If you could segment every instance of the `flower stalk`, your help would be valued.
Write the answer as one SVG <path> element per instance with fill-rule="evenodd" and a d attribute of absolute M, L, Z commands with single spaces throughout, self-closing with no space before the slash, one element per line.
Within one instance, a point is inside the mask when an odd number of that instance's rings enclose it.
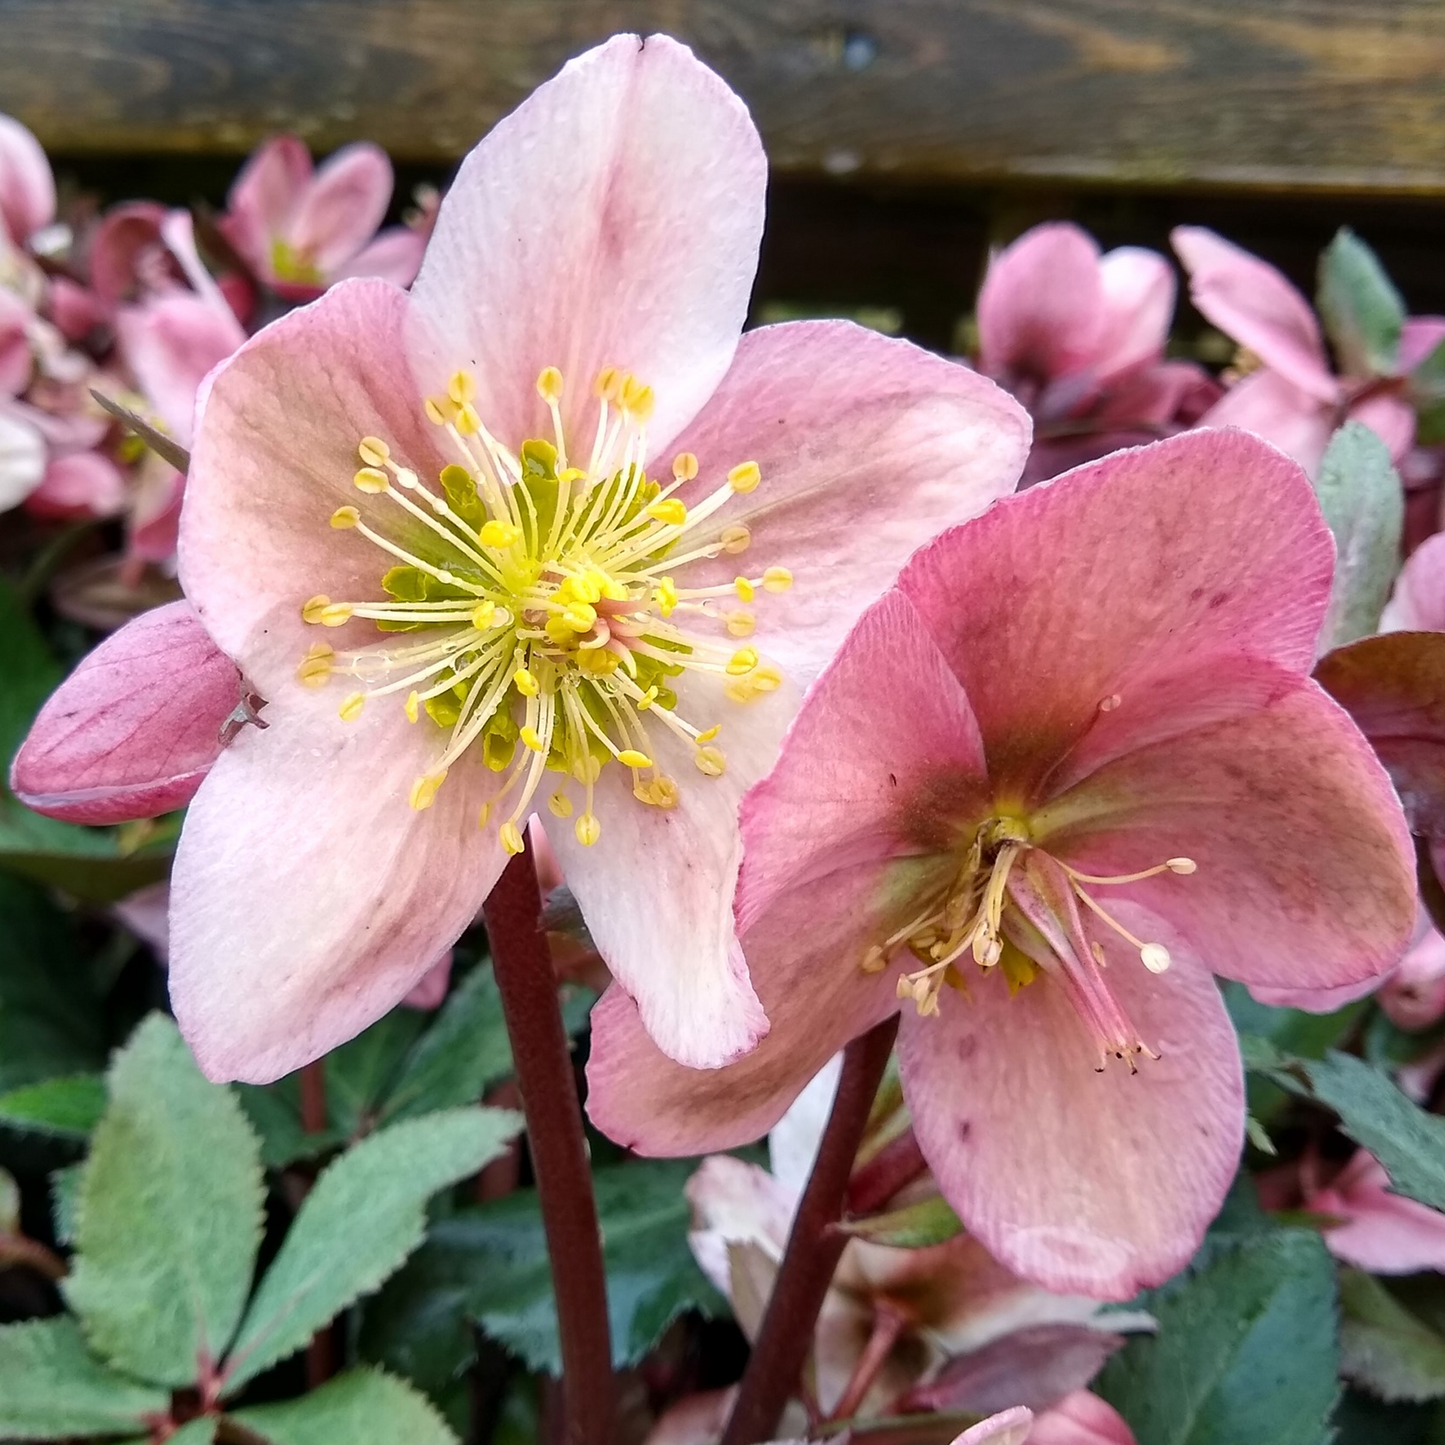
<path fill-rule="evenodd" d="M 541 897 L 531 850 L 512 857 L 486 902 L 483 912 L 519 1086 L 554 1281 L 561 1345 L 565 1445 L 606 1445 L 612 1436 L 615 1397 L 601 1240 L 581 1112 L 546 939 L 541 924 Z"/>
<path fill-rule="evenodd" d="M 848 1045 L 835 1100 L 812 1173 L 797 1210 L 780 1270 L 721 1445 L 749 1445 L 770 1439 L 797 1384 L 813 1338 L 815 1322 L 849 1236 L 835 1227 L 844 1216 L 849 1182 L 858 1148 L 898 1029 L 896 1014 Z"/>

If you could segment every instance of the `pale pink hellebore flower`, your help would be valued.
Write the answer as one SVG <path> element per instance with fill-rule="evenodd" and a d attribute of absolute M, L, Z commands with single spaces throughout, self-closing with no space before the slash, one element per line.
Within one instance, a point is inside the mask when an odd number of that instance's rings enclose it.
<path fill-rule="evenodd" d="M 1326 1247 L 1340 1260 L 1374 1274 L 1393 1275 L 1445 1270 L 1445 1214 L 1390 1191 L 1388 1174 L 1378 1160 L 1364 1149 L 1358 1149 L 1342 1171 L 1324 1188 L 1305 1194 L 1303 1208 L 1341 1221 L 1324 1229 Z"/>
<path fill-rule="evenodd" d="M 1048 223 L 1031 229 L 991 258 L 978 299 L 979 369 L 1009 390 L 1027 407 L 1035 421 L 1035 440 L 1024 481 L 1038 481 L 1129 444 L 1151 440 L 1179 429 L 1175 418 L 1192 421 L 1219 392 L 1203 370 L 1191 363 L 1163 359 L 1177 292 L 1174 269 L 1162 255 L 1144 248 L 1122 247 L 1103 255 L 1092 237 L 1072 223 Z"/>
<path fill-rule="evenodd" d="M 263 331 L 214 373 L 202 405 L 181 525 L 180 580 L 206 628 L 267 703 L 264 730 L 245 727 L 213 766 L 190 808 L 173 872 L 171 1001 L 202 1066 L 212 1077 L 274 1078 L 337 1045 L 387 1010 L 468 924 L 545 798 L 545 825 L 600 951 L 666 1052 L 697 1067 L 722 1064 L 750 1048 L 768 1029 L 733 935 L 731 900 L 739 855 L 736 802 L 770 764 L 799 694 L 915 546 L 1013 489 L 1027 446 L 1027 421 L 1009 398 L 969 371 L 845 323 L 798 323 L 741 334 L 762 223 L 766 167 L 757 134 L 737 97 L 675 41 L 620 36 L 574 62 L 487 136 L 460 168 L 410 295 L 380 280 L 350 280 Z"/>
<path fill-rule="evenodd" d="M 1029 1438 L 1034 1419 L 1032 1412 L 1023 1407 L 1014 1407 L 990 1417 L 967 1429 L 953 1441 L 953 1445 L 1024 1445 Z"/>
<path fill-rule="evenodd" d="M 1042 1408 L 1087 1383 L 1123 1340 L 1118 1332 L 1153 1328 L 1153 1318 L 1141 1312 L 1100 1314 L 1097 1302 L 1080 1296 L 1055 1295 L 1022 1281 L 992 1259 L 978 1241 L 962 1234 L 936 1246 L 900 1249 L 854 1238 L 846 1247 L 816 1323 L 810 1370 L 811 1394 L 826 1414 L 877 1417 L 925 1408 L 988 1412 L 1010 1403 Z M 685 1190 L 694 1214 L 690 1244 L 700 1267 L 732 1303 L 734 1315 L 749 1341 L 756 1337 L 836 1088 L 837 1068 L 831 1065 L 805 1089 L 769 1136 L 770 1172 L 729 1155 L 705 1158 Z M 872 1375 L 853 1383 L 863 1360 Z"/>
<path fill-rule="evenodd" d="M 1080 1390 L 1072 1393 L 1035 1419 L 1032 1429 L 1026 1439 L 1028 1445 L 1137 1445 L 1135 1434 L 1114 1408 L 1088 1391 Z"/>
<path fill-rule="evenodd" d="M 258 276 L 288 300 L 313 299 L 332 283 L 348 277 L 377 277 L 405 287 L 416 277 L 425 245 L 425 235 L 405 226 L 378 231 L 392 197 L 394 179 L 390 161 L 380 148 L 364 141 L 340 148 L 317 169 L 303 140 L 285 133 L 266 142 L 249 158 L 232 187 L 221 229 Z"/>
<path fill-rule="evenodd" d="M 796 719 L 776 769 L 743 802 L 744 861 L 736 902 L 739 937 L 772 1031 L 753 1054 L 720 1073 L 688 1073 L 656 1052 L 615 990 L 594 1009 L 589 1111 L 605 1133 L 643 1152 L 686 1154 L 734 1146 L 768 1129 L 826 1056 L 903 1005 L 899 1048 L 903 1085 L 922 1153 L 963 1224 L 1009 1269 L 1050 1289 L 1121 1299 L 1170 1276 L 1188 1260 L 1236 1172 L 1245 1113 L 1237 1041 L 1210 972 L 1254 984 L 1329 987 L 1381 973 L 1398 959 L 1414 922 L 1413 856 L 1403 816 L 1383 768 L 1346 715 L 1308 676 L 1332 578 L 1332 543 L 1304 474 L 1270 446 L 1241 432 L 1199 431 L 1110 457 L 1008 500 L 921 550 L 858 625 Z"/>
<path fill-rule="evenodd" d="M 1382 615 L 1380 627 L 1382 632 L 1403 631 L 1445 631 L 1445 533 L 1437 533 L 1420 544 L 1406 560 L 1396 581 L 1391 598 Z"/>
<path fill-rule="evenodd" d="M 1240 345 L 1258 367 L 1232 385 L 1200 421 L 1205 426 L 1238 425 L 1276 444 L 1314 476 L 1334 431 L 1347 420 L 1360 420 L 1380 436 L 1397 462 L 1410 450 L 1415 434 L 1414 410 L 1401 394 L 1379 388 L 1371 379 L 1335 375 L 1314 308 L 1290 281 L 1273 266 L 1203 227 L 1179 227 L 1172 232 L 1172 242 L 1190 276 L 1192 301 L 1205 318 Z M 1407 319 L 1401 338 L 1400 363 L 1402 372 L 1423 359 L 1440 332 L 1433 318 Z"/>
<path fill-rule="evenodd" d="M 55 218 L 56 192 L 50 165 L 38 140 L 28 128 L 8 115 L 0 114 L 0 233 L 0 248 L 6 239 L 16 247 L 24 247 L 33 235 Z"/>

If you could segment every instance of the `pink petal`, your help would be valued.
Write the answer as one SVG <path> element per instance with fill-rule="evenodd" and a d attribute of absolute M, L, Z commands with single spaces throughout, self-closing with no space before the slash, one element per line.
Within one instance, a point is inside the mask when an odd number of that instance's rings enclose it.
<path fill-rule="evenodd" d="M 731 1295 L 730 1247 L 740 1243 L 759 1245 L 772 1260 L 780 1259 L 787 1242 L 798 1197 L 762 1168 L 725 1154 L 706 1157 L 687 1183 L 686 1194 L 693 1220 L 688 1242 L 701 1269 L 721 1292 Z"/>
<path fill-rule="evenodd" d="M 1033 1418 L 1032 1412 L 1023 1407 L 1014 1407 L 991 1417 L 971 1427 L 956 1438 L 952 1445 L 1022 1445 L 1029 1436 Z"/>
<path fill-rule="evenodd" d="M 1373 429 L 1389 449 L 1392 459 L 1398 464 L 1413 446 L 1415 435 L 1415 413 L 1413 407 L 1402 398 L 1386 394 L 1371 397 L 1350 406 L 1346 419 L 1359 421 Z"/>
<path fill-rule="evenodd" d="M 1381 631 L 1445 631 L 1445 533 L 1438 533 L 1423 542 L 1408 558 L 1395 584 L 1394 592 L 1381 620 Z"/>
<path fill-rule="evenodd" d="M 140 201 L 123 203 L 106 212 L 91 239 L 88 256 L 91 285 L 102 304 L 107 307 L 179 284 L 181 271 L 178 263 L 168 255 L 160 233 L 168 209 L 156 202 Z"/>
<path fill-rule="evenodd" d="M 231 187 L 223 224 L 231 241 L 262 274 L 269 274 L 271 240 L 286 231 L 301 203 L 312 178 L 312 162 L 305 143 L 294 135 L 282 134 L 269 139 L 250 156 Z"/>
<path fill-rule="evenodd" d="M 186 602 L 176 602 L 140 615 L 94 649 L 43 706 L 13 763 L 10 776 L 12 790 L 28 806 L 47 815 L 83 823 L 106 824 L 159 815 L 187 803 L 221 751 L 220 726 L 239 704 L 240 677 L 231 661 L 218 650 Z"/>
<path fill-rule="evenodd" d="M 1127 726 L 1154 726 L 1156 690 L 1183 672 L 1205 680 L 1216 660 L 1244 654 L 1302 672 L 1309 668 L 1330 585 L 1334 547 L 1308 483 L 1297 467 L 1257 439 L 1240 432 L 1198 431 L 1104 459 L 999 504 L 975 522 L 945 534 L 915 556 L 899 580 L 963 684 L 978 717 L 996 788 L 1029 797 L 1091 729 L 1110 730 L 1118 740 Z M 1257 522 L 1266 513 L 1272 522 L 1266 533 Z"/>
<path fill-rule="evenodd" d="M 244 729 L 215 765 L 187 813 L 172 876 L 170 999 L 182 1030 L 208 1078 L 270 1083 L 351 1038 L 402 1000 L 468 926 L 506 861 L 494 831 L 477 828 L 478 810 L 499 788 L 499 776 L 468 756 L 457 762 L 429 810 L 409 808 L 407 792 L 429 757 L 429 740 L 398 711 L 375 707 L 345 726 L 337 722 L 334 696 L 297 691 L 267 706 L 267 730 Z"/>
<path fill-rule="evenodd" d="M 1445 340 L 1445 317 L 1427 316 L 1407 317 L 1402 328 L 1397 365 L 1397 371 L 1402 374 L 1410 372 Z"/>
<path fill-rule="evenodd" d="M 1047 1289 L 1122 1300 L 1169 1277 L 1187 1262 L 1224 1197 L 1237 1165 L 1243 1130 L 1243 1082 L 1233 1028 L 1209 973 L 1185 950 L 1176 950 L 1174 966 L 1158 977 L 1116 951 L 1108 984 L 1159 1060 L 1141 1059 L 1137 1075 L 1116 1064 L 1097 1073 L 1098 1051 L 1062 989 L 1045 973 L 1012 998 L 999 972 L 970 983 L 970 997 L 947 994 L 939 1017 L 903 1016 L 899 1061 L 918 1139 L 944 1194 L 970 1230 L 1007 1268 Z M 1177 942 L 1141 914 L 1126 914 L 1127 923 L 1143 936 Z"/>
<path fill-rule="evenodd" d="M 1330 371 L 1317 319 L 1307 300 L 1276 268 L 1203 227 L 1177 227 L 1170 238 L 1190 276 L 1192 301 L 1206 318 L 1242 346 L 1255 353 L 1270 368 L 1321 401 L 1334 402 L 1339 394 L 1338 383 Z"/>
<path fill-rule="evenodd" d="M 1393 1275 L 1445 1269 L 1445 1215 L 1389 1191 L 1386 1170 L 1361 1148 L 1331 1186 L 1308 1197 L 1304 1206 L 1311 1212 L 1341 1217 L 1345 1223 L 1325 1229 L 1326 1246 L 1341 1260 L 1372 1273 Z"/>
<path fill-rule="evenodd" d="M 453 951 L 449 948 L 431 967 L 401 1000 L 403 1006 L 422 1011 L 431 1011 L 440 1007 L 447 997 L 453 962 Z"/>
<path fill-rule="evenodd" d="M 911 552 L 944 528 L 975 516 L 1015 487 L 1028 448 L 1029 422 L 1020 407 L 992 383 L 965 368 L 846 322 L 803 322 L 763 328 L 745 335 L 722 385 L 676 445 L 700 458 L 700 477 L 679 496 L 691 506 L 722 483 L 728 469 L 740 461 L 757 461 L 764 479 L 753 493 L 736 497 L 717 514 L 719 526 L 743 524 L 752 532 L 747 551 L 678 568 L 688 587 L 731 583 L 741 565 L 753 577 L 772 565 L 786 565 L 795 576 L 791 590 L 758 601 L 756 645 L 804 687 L 831 657 L 864 607 L 890 584 Z"/>
<path fill-rule="evenodd" d="M 1276 698 L 1261 709 L 1137 749 L 1099 769 L 1033 816 L 1034 837 L 1056 857 L 1091 875 L 1121 875 L 1181 856 L 1194 860 L 1199 870 L 1186 878 L 1169 873 L 1105 891 L 1110 899 L 1128 895 L 1169 920 L 1214 972 L 1254 985 L 1315 989 L 1358 983 L 1394 966 L 1410 938 L 1415 923 L 1414 850 L 1389 778 L 1348 716 L 1311 680 L 1284 681 Z"/>
<path fill-rule="evenodd" d="M 126 484 L 124 476 L 110 459 L 96 452 L 86 451 L 53 458 L 47 467 L 41 483 L 27 498 L 27 508 L 32 514 L 56 518 L 109 517 L 121 511 L 126 501 Z"/>
<path fill-rule="evenodd" d="M 0 412 L 0 513 L 8 510 L 26 499 L 40 483 L 46 471 L 46 449 L 44 439 L 37 429 L 18 417 Z"/>
<path fill-rule="evenodd" d="M 167 962 L 169 945 L 169 912 L 170 886 L 168 880 L 163 880 L 132 893 L 113 906 L 112 911 L 125 927 L 151 948 L 162 965 Z"/>
<path fill-rule="evenodd" d="M 1122 247 L 1106 253 L 1099 262 L 1099 274 L 1102 285 L 1103 322 L 1092 365 L 1100 378 L 1109 378 L 1162 358 L 1174 312 L 1176 288 L 1175 273 L 1167 258 L 1154 251 L 1137 247 Z"/>
<path fill-rule="evenodd" d="M 1070 1394 L 1036 1419 L 1032 1433 L 1028 1436 L 1028 1445 L 1136 1445 L 1136 1436 L 1114 1408 L 1088 1391 L 1080 1389 Z"/>
<path fill-rule="evenodd" d="M 1381 990 L 1379 999 L 1382 1010 L 1397 1027 L 1414 1032 L 1430 1028 L 1445 1015 L 1445 939 L 1434 927 L 1422 909 L 1417 925 L 1415 940 Z"/>
<path fill-rule="evenodd" d="M 763 218 L 765 161 L 756 131 L 741 101 L 684 47 L 664 36 L 619 35 L 570 63 L 497 126 L 467 157 L 442 206 L 413 294 L 442 341 L 428 389 L 441 393 L 448 375 L 462 365 L 477 373 L 479 411 L 491 430 L 514 446 L 527 436 L 552 434 L 534 384 L 544 366 L 559 366 L 567 384 L 562 406 L 569 436 L 590 444 L 597 413 L 592 381 L 604 366 L 632 372 L 656 389 L 656 409 L 648 431 L 659 449 L 697 412 L 728 369 L 746 312 Z"/>
<path fill-rule="evenodd" d="M 647 1435 L 645 1445 L 715 1445 L 720 1440 L 736 1399 L 738 1387 L 734 1385 L 724 1389 L 705 1391 L 684 1396 L 668 1407 Z"/>
<path fill-rule="evenodd" d="M 402 335 L 409 303 L 405 293 L 376 280 L 343 281 L 313 305 L 296 310 L 249 341 L 214 374 L 199 419 L 181 524 L 179 578 L 218 644 L 235 658 L 262 693 L 273 699 L 297 690 L 294 669 L 317 637 L 299 616 L 304 601 L 321 593 L 340 600 L 375 596 L 385 559 L 354 532 L 331 530 L 327 519 L 339 505 L 368 505 L 351 481 L 358 466 L 357 444 L 366 434 L 385 438 L 399 460 L 434 480 L 446 459 L 439 456 L 405 357 Z M 372 625 L 354 622 L 324 639 L 340 647 L 374 639 Z M 407 537 L 391 504 L 383 515 L 389 536 Z"/>
<path fill-rule="evenodd" d="M 1030 230 L 991 259 L 977 302 L 981 371 L 1013 385 L 1026 381 L 1037 385 L 1095 364 L 1105 324 L 1105 299 L 1098 247 L 1082 229 L 1069 223 L 1048 223 Z"/>
<path fill-rule="evenodd" d="M 54 219 L 56 198 L 53 176 L 45 153 L 34 135 L 21 123 L 7 115 L 0 114 L 0 224 L 16 244 L 23 246 L 31 236 Z"/>
<path fill-rule="evenodd" d="M 320 166 L 303 195 L 298 208 L 285 227 L 286 238 L 298 253 L 309 258 L 324 277 L 353 258 L 375 234 L 386 214 L 394 185 L 391 163 L 379 146 L 361 141 L 339 149 Z"/>
<path fill-rule="evenodd" d="M 245 333 L 229 310 L 221 311 L 192 293 L 176 292 L 152 299 L 140 307 L 122 307 L 117 317 L 117 334 L 122 353 L 146 396 L 170 432 L 183 444 L 188 444 L 193 435 L 195 404 L 204 376 L 245 342 Z"/>
<path fill-rule="evenodd" d="M 416 277 L 426 245 L 426 236 L 409 227 L 393 227 L 382 231 L 368 244 L 335 271 L 334 280 L 354 276 L 367 276 L 379 278 L 401 287 L 408 287 Z"/>
<path fill-rule="evenodd" d="M 1250 986 L 1249 992 L 1259 1002 L 1271 1007 L 1296 1009 L 1317 1014 L 1331 1014 L 1376 991 L 1386 982 L 1386 976 L 1375 974 L 1357 982 L 1324 989 L 1308 988 L 1274 987 L 1259 985 Z"/>
<path fill-rule="evenodd" d="M 46 302 L 46 314 L 71 342 L 85 342 L 106 317 L 106 308 L 96 294 L 67 277 L 51 277 Z"/>
<path fill-rule="evenodd" d="M 1316 475 L 1336 425 L 1337 409 L 1331 404 L 1321 402 L 1277 372 L 1263 369 L 1249 375 L 1228 389 L 1200 420 L 1201 426 L 1242 428 L 1275 445 L 1293 459 L 1312 476 Z"/>
<path fill-rule="evenodd" d="M 34 369 L 34 359 L 30 335 L 35 323 L 35 317 L 29 306 L 12 292 L 0 288 L 0 394 L 14 397 L 27 389 Z"/>

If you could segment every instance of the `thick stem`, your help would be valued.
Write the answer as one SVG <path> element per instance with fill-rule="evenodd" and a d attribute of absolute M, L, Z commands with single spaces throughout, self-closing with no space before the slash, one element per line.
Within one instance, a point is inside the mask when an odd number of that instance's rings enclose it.
<path fill-rule="evenodd" d="M 512 857 L 483 909 L 524 1112 L 555 1290 L 563 1370 L 565 1445 L 609 1445 L 614 1429 L 615 1397 L 601 1240 L 581 1111 L 546 938 L 541 929 L 541 899 L 531 850 Z"/>
<path fill-rule="evenodd" d="M 829 1416 L 829 1422 L 846 1420 L 856 1413 L 900 1337 L 906 1322 L 902 1313 L 882 1305 L 875 1312 L 872 1331 L 843 1392 Z"/>
<path fill-rule="evenodd" d="M 23 1235 L 0 1233 L 0 1270 L 12 1264 L 27 1266 L 51 1281 L 58 1282 L 68 1275 L 68 1265 L 61 1256 L 44 1245 Z"/>
<path fill-rule="evenodd" d="M 849 1180 L 858 1149 L 896 1034 L 899 1018 L 896 1013 L 848 1046 L 834 1103 L 811 1176 L 800 1201 L 779 1273 L 741 1383 L 738 1399 L 720 1445 L 753 1445 L 772 1438 L 789 1397 L 794 1393 L 813 1340 L 816 1321 L 849 1236 L 831 1227 L 843 1218 Z"/>
<path fill-rule="evenodd" d="M 866 1165 L 860 1166 L 850 1181 L 847 1197 L 848 1213 L 855 1217 L 865 1217 L 880 1212 L 894 1195 L 925 1173 L 927 1166 L 911 1126 L 882 1148 Z"/>

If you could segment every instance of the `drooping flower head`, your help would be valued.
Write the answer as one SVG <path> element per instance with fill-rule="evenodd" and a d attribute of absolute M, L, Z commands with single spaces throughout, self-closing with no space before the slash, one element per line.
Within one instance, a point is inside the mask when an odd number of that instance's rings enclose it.
<path fill-rule="evenodd" d="M 173 887 L 172 993 L 183 1026 L 208 1072 L 270 1078 L 335 1045 L 391 1006 L 461 932 L 539 810 L 598 946 L 668 1052 L 702 1066 L 736 1057 L 767 1029 L 734 940 L 730 902 L 738 859 L 737 800 L 770 763 L 800 693 L 915 546 L 1013 488 L 1027 447 L 1027 419 L 994 385 L 962 368 L 841 322 L 768 327 L 740 340 L 761 227 L 766 166 L 743 105 L 679 44 L 621 36 L 583 57 L 502 123 L 463 164 L 410 295 L 376 279 L 349 280 L 260 333 L 214 373 L 201 409 L 181 526 L 180 579 L 204 626 L 265 703 L 263 728 L 243 727 L 200 785 L 181 838 Z"/>
<path fill-rule="evenodd" d="M 1400 805 L 1367 742 L 1308 675 L 1330 585 L 1332 545 L 1303 473 L 1274 449 L 1240 432 L 1196 432 L 1103 460 L 1008 501 L 924 548 L 856 629 L 796 720 L 776 769 L 744 802 L 745 861 L 736 905 L 741 941 L 773 1030 L 752 1055 L 720 1073 L 687 1073 L 652 1050 L 616 991 L 595 1010 L 589 1108 L 606 1133 L 652 1153 L 728 1147 L 767 1129 L 827 1053 L 901 1006 L 902 1077 L 920 1147 L 962 1221 L 1008 1268 L 1049 1288 L 1120 1299 L 1173 1273 L 1190 1255 L 1236 1170 L 1244 1102 L 1236 1039 L 1209 972 L 1255 984 L 1331 987 L 1382 972 L 1399 958 L 1414 921 L 1413 865 Z"/>

